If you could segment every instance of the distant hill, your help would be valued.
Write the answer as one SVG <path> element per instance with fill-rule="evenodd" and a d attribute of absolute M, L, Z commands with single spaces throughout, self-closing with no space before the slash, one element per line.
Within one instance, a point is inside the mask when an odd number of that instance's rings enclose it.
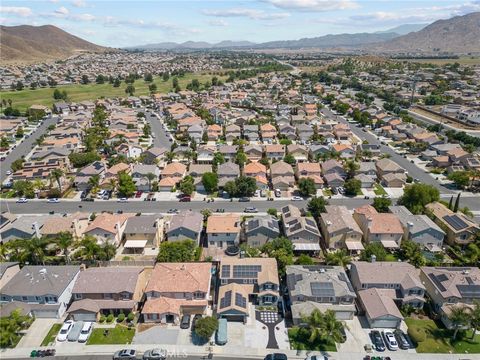
<path fill-rule="evenodd" d="M 12 63 L 16 62 L 21 63 L 35 62 L 65 58 L 80 52 L 102 52 L 108 49 L 84 40 L 68 33 L 52 25 L 38 26 L 20 25 L 22 26 L 0 26 L 0 50 L 2 63 Z"/>
<path fill-rule="evenodd" d="M 398 37 L 386 42 L 366 47 L 367 50 L 373 50 L 381 52 L 400 53 L 411 53 L 436 54 L 448 52 L 457 54 L 462 53 L 480 53 L 480 12 L 475 12 L 462 16 L 458 16 L 445 20 L 439 20 L 423 28 L 422 30 Z"/>
<path fill-rule="evenodd" d="M 215 49 L 243 47 L 251 47 L 257 44 L 247 41 L 233 41 L 227 40 L 218 43 L 198 42 L 191 41 L 187 41 L 182 43 L 168 42 L 164 42 L 160 43 L 150 44 L 129 47 L 126 49 L 152 50 L 163 50 L 186 49 Z"/>
<path fill-rule="evenodd" d="M 418 31 L 426 27 L 429 24 L 405 24 L 383 31 L 379 31 L 375 32 L 378 34 L 387 33 L 395 33 L 399 35 L 405 35 L 409 33 Z"/>

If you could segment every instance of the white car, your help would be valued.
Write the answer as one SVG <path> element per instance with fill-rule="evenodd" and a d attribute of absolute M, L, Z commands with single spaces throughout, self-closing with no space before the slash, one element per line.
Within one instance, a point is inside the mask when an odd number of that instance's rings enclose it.
<path fill-rule="evenodd" d="M 394 351 L 398 350 L 399 346 L 398 347 L 398 343 L 393 333 L 394 332 L 388 331 L 390 330 L 386 330 L 382 332 L 384 333 L 383 334 L 386 345 L 387 346 L 389 350 Z"/>
<path fill-rule="evenodd" d="M 16 202 L 19 203 L 26 203 L 29 201 L 24 197 L 19 198 Z"/>
<path fill-rule="evenodd" d="M 78 338 L 78 342 L 82 343 L 87 341 L 92 331 L 93 325 L 93 323 L 91 322 L 85 322 Z"/>
<path fill-rule="evenodd" d="M 60 330 L 57 336 L 57 341 L 62 342 L 67 340 L 67 337 L 69 333 L 73 327 L 74 323 L 72 320 L 69 320 L 65 321 Z"/>
<path fill-rule="evenodd" d="M 328 360 L 328 357 L 323 355 L 310 355 L 312 356 L 308 356 L 305 360 Z"/>
<path fill-rule="evenodd" d="M 59 199 L 57 198 L 51 198 L 46 201 L 49 203 L 59 203 Z"/>
<path fill-rule="evenodd" d="M 300 201 L 304 200 L 302 197 L 298 196 L 293 196 L 291 200 L 294 201 Z"/>
<path fill-rule="evenodd" d="M 6 173 L 6 175 L 11 175 L 12 173 L 12 171 L 11 170 L 7 170 Z"/>
<path fill-rule="evenodd" d="M 121 198 L 120 199 L 119 197 L 118 202 L 127 202 L 127 198 L 123 197 Z"/>

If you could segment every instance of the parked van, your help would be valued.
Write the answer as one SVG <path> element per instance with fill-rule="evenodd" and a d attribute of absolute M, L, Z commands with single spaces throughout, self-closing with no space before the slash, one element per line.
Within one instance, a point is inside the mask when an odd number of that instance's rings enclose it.
<path fill-rule="evenodd" d="M 219 345 L 224 345 L 226 344 L 228 339 L 227 326 L 227 320 L 223 318 L 220 318 L 218 322 L 218 327 L 216 335 L 216 343 Z"/>
<path fill-rule="evenodd" d="M 84 322 L 83 321 L 79 321 L 75 323 L 72 329 L 68 334 L 67 339 L 70 342 L 77 341 L 83 328 L 84 324 Z"/>

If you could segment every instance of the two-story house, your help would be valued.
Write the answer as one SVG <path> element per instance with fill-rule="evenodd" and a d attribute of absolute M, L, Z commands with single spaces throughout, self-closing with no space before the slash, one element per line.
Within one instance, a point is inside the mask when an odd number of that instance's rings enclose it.
<path fill-rule="evenodd" d="M 166 227 L 166 235 L 169 242 L 176 241 L 182 241 L 188 239 L 192 240 L 198 245 L 200 240 L 200 236 L 202 231 L 203 225 L 203 214 L 189 210 L 183 210 L 178 214 L 172 217 L 172 218 Z"/>
<path fill-rule="evenodd" d="M 326 248 L 331 249 L 346 249 L 351 253 L 357 253 L 364 249 L 362 242 L 363 232 L 353 218 L 346 206 L 326 205 L 326 213 L 322 213 L 319 220 L 324 242 Z"/>
<path fill-rule="evenodd" d="M 209 246 L 212 246 L 221 248 L 225 248 L 232 245 L 238 245 L 240 240 L 241 224 L 240 216 L 232 213 L 231 214 L 213 215 L 208 217 L 206 232 Z"/>
<path fill-rule="evenodd" d="M 276 217 L 269 215 L 257 215 L 252 218 L 245 221 L 245 235 L 248 245 L 252 247 L 261 247 L 267 242 L 276 238 L 280 236 L 280 231 L 278 219 Z"/>
<path fill-rule="evenodd" d="M 337 319 L 342 320 L 352 319 L 355 312 L 355 300 L 357 296 L 343 267 L 339 266 L 326 266 L 314 265 L 310 266 L 302 265 L 290 265 L 286 267 L 286 279 L 292 314 L 294 324 L 301 323 L 302 316 L 308 316 L 314 309 L 318 309 L 323 313 L 329 309 L 334 311 Z"/>

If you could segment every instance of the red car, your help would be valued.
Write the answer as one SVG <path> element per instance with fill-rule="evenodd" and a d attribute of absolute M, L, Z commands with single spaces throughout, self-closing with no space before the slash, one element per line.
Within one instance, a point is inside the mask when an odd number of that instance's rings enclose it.
<path fill-rule="evenodd" d="M 135 198 L 140 198 L 142 194 L 142 191 L 137 191 L 135 195 Z"/>
<path fill-rule="evenodd" d="M 191 197 L 189 196 L 182 196 L 179 201 L 182 202 L 189 202 L 191 201 Z"/>

